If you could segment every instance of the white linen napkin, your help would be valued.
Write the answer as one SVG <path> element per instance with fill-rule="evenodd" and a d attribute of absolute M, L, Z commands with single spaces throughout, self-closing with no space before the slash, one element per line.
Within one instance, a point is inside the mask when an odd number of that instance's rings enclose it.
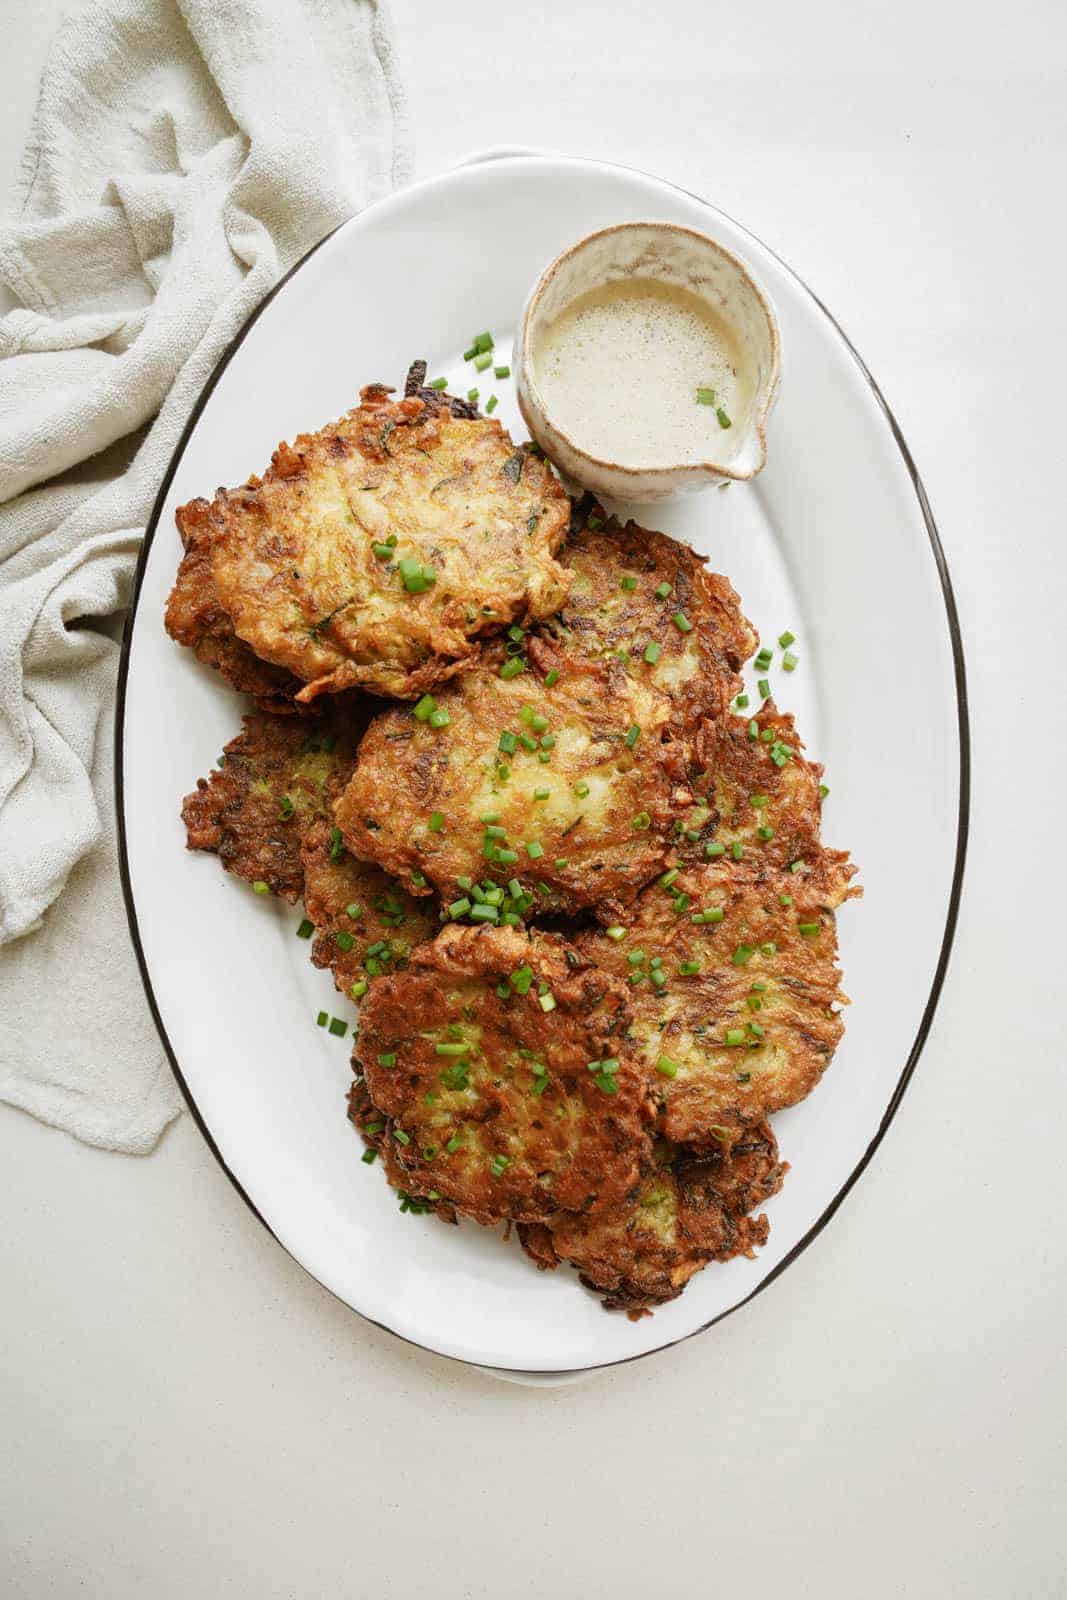
<path fill-rule="evenodd" d="M 19 305 L 0 320 L 0 1097 L 93 1144 L 134 1154 L 150 1151 L 181 1103 L 149 1016 L 129 942 L 117 874 L 112 797 L 112 717 L 118 649 L 113 618 L 126 605 L 139 542 L 158 486 L 192 405 L 228 343 L 273 283 L 326 232 L 409 176 L 403 101 L 383 0 L 98 0 L 66 20 L 53 43 L 23 163 L 13 219 L 0 226 L 0 282 Z"/>

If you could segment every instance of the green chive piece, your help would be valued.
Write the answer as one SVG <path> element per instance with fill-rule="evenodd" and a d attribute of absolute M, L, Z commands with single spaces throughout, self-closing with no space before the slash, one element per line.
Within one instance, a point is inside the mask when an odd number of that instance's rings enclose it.
<path fill-rule="evenodd" d="M 739 841 L 734 841 L 731 846 L 731 854 L 733 859 L 739 861 L 743 859 L 744 853 L 744 849 L 743 844 Z"/>
<path fill-rule="evenodd" d="M 757 670 L 763 671 L 770 667 L 773 657 L 773 651 L 768 647 L 762 647 L 755 658 L 754 663 Z"/>
<path fill-rule="evenodd" d="M 558 680 L 560 674 L 557 669 L 551 669 L 546 675 L 544 681 L 546 687 L 552 687 Z"/>
<path fill-rule="evenodd" d="M 428 824 L 429 831 L 436 832 L 442 831 L 444 822 L 444 814 L 438 811 L 434 811 L 429 815 Z"/>
<path fill-rule="evenodd" d="M 471 922 L 497 922 L 499 918 L 499 912 L 496 905 L 485 903 L 481 903 L 473 905 L 469 914 Z"/>
<path fill-rule="evenodd" d="M 744 965 L 751 959 L 755 952 L 755 947 L 745 944 L 739 944 L 735 949 L 731 957 L 732 963 L 736 966 L 740 966 Z"/>
<path fill-rule="evenodd" d="M 289 820 L 293 815 L 295 810 L 295 806 L 291 797 L 287 794 L 281 797 L 279 804 L 279 813 L 282 820 Z"/>
<path fill-rule="evenodd" d="M 329 1017 L 328 1011 L 320 1011 L 316 1017 L 317 1026 L 322 1027 L 326 1027 Z"/>
<path fill-rule="evenodd" d="M 475 336 L 472 340 L 472 345 L 476 352 L 481 353 L 491 351 L 494 347 L 494 342 L 493 335 L 488 330 Z"/>
<path fill-rule="evenodd" d="M 795 635 L 791 632 L 787 630 L 780 635 L 778 639 L 778 643 L 781 648 L 786 649 L 795 642 Z"/>
<path fill-rule="evenodd" d="M 499 676 L 505 680 L 513 679 L 524 670 L 525 663 L 521 657 L 515 656 L 507 660 L 500 669 Z"/>
<path fill-rule="evenodd" d="M 498 400 L 496 395 L 492 395 L 488 401 L 485 408 L 487 415 L 492 415 L 498 404 Z"/>
<path fill-rule="evenodd" d="M 768 700 L 771 696 L 770 684 L 768 678 L 760 678 L 757 685 L 758 693 L 763 700 Z"/>
<path fill-rule="evenodd" d="M 716 416 L 721 428 L 728 429 L 732 426 L 731 419 L 721 406 L 716 408 Z"/>
<path fill-rule="evenodd" d="M 637 584 L 637 577 L 628 574 L 623 576 L 619 583 L 622 590 L 629 592 L 636 590 Z"/>
<path fill-rule="evenodd" d="M 492 357 L 487 353 L 480 353 L 475 357 L 474 362 L 475 369 L 479 372 L 486 371 L 492 364 Z"/>
<path fill-rule="evenodd" d="M 614 925 L 605 930 L 606 937 L 617 942 L 627 937 L 628 929 L 622 926 Z"/>
<path fill-rule="evenodd" d="M 449 712 L 446 708 L 438 706 L 430 713 L 429 720 L 429 725 L 434 729 L 440 729 L 451 724 L 451 717 Z"/>
<path fill-rule="evenodd" d="M 335 939 L 337 946 L 342 952 L 346 953 L 351 950 L 354 944 L 354 939 L 352 934 L 344 930 L 336 932 Z"/>
<path fill-rule="evenodd" d="M 440 1056 L 457 1057 L 468 1054 L 470 1047 L 468 1042 L 444 1042 L 435 1044 L 435 1053 Z"/>
<path fill-rule="evenodd" d="M 758 724 L 754 719 L 748 723 L 748 738 L 751 742 L 757 740 L 759 731 Z"/>
<path fill-rule="evenodd" d="M 395 1140 L 405 1146 L 410 1145 L 410 1138 L 408 1134 L 399 1128 L 394 1128 L 393 1133 Z"/>
<path fill-rule="evenodd" d="M 757 831 L 759 838 L 764 841 L 771 841 L 775 836 L 775 831 L 773 827 L 767 826 L 760 826 Z"/>
<path fill-rule="evenodd" d="M 698 387 L 696 390 L 696 398 L 698 404 L 709 406 L 715 406 L 716 402 L 715 389 L 707 387 Z"/>
<path fill-rule="evenodd" d="M 547 800 L 550 796 L 550 790 L 547 788 L 538 788 L 533 791 L 533 799 L 536 801 L 542 801 Z"/>
<path fill-rule="evenodd" d="M 468 913 L 471 909 L 472 901 L 465 896 L 451 903 L 448 907 L 449 916 L 454 920 L 458 919 Z"/>
<path fill-rule="evenodd" d="M 692 631 L 693 625 L 683 612 L 679 612 L 674 614 L 672 619 L 681 633 L 687 634 Z"/>
<path fill-rule="evenodd" d="M 825 799 L 828 795 L 830 791 L 829 787 L 825 784 L 821 783 L 818 790 L 820 799 Z"/>
<path fill-rule="evenodd" d="M 543 846 L 537 840 L 527 842 L 525 847 L 528 856 L 532 859 L 538 859 L 544 855 Z"/>
<path fill-rule="evenodd" d="M 380 542 L 373 542 L 371 546 L 372 552 L 379 560 L 388 560 L 392 558 L 393 552 L 393 547 L 387 544 Z"/>
<path fill-rule="evenodd" d="M 586 798 L 590 792 L 588 783 L 583 780 L 580 780 L 573 785 L 573 792 L 580 798 Z"/>
<path fill-rule="evenodd" d="M 494 374 L 495 378 L 502 380 L 509 378 L 511 374 L 510 366 L 505 365 L 494 366 Z"/>
<path fill-rule="evenodd" d="M 742 1046 L 745 1042 L 745 1030 L 741 1028 L 729 1029 L 725 1032 L 724 1043 L 728 1046 Z"/>
<path fill-rule="evenodd" d="M 380 1066 L 388 1068 L 395 1066 L 397 1057 L 395 1052 L 380 1053 L 377 1059 Z"/>
<path fill-rule="evenodd" d="M 421 722 L 427 722 L 432 712 L 436 709 L 437 703 L 434 697 L 430 694 L 426 694 L 414 705 L 413 712 L 414 717 Z"/>
<path fill-rule="evenodd" d="M 347 1023 L 342 1019 L 334 1017 L 330 1021 L 328 1031 L 330 1035 L 337 1037 L 344 1037 L 347 1032 Z"/>
<path fill-rule="evenodd" d="M 672 590 L 672 586 L 669 582 L 664 581 L 657 586 L 654 591 L 656 597 L 662 599 L 668 598 Z"/>
<path fill-rule="evenodd" d="M 352 983 L 350 987 L 350 997 L 354 1000 L 359 1000 L 367 992 L 369 985 L 367 979 L 359 979 Z"/>
<path fill-rule="evenodd" d="M 373 1148 L 369 1148 L 364 1151 L 361 1159 L 364 1164 L 371 1164 L 376 1160 L 378 1152 Z"/>
<path fill-rule="evenodd" d="M 693 960 L 687 960 L 679 963 L 678 973 L 682 976 L 687 976 L 699 974 L 701 970 L 701 962 Z"/>
<path fill-rule="evenodd" d="M 644 831 L 650 827 L 651 823 L 651 819 L 650 814 L 646 811 L 642 811 L 635 815 L 632 821 L 632 826 L 635 830 Z"/>
<path fill-rule="evenodd" d="M 635 724 L 630 726 L 625 737 L 625 741 L 628 747 L 633 749 L 641 736 L 641 731 L 638 725 Z"/>
<path fill-rule="evenodd" d="M 817 922 L 813 923 L 798 923 L 798 931 L 801 935 L 810 936 L 818 934 L 821 930 L 821 924 Z"/>
<path fill-rule="evenodd" d="M 501 1176 L 510 1164 L 510 1158 L 502 1155 L 498 1155 L 493 1157 L 490 1163 L 490 1171 L 495 1176 Z"/>
<path fill-rule="evenodd" d="M 447 378 L 440 377 L 430 381 L 428 387 L 438 391 L 443 391 L 447 389 Z"/>
<path fill-rule="evenodd" d="M 722 842 L 709 841 L 704 844 L 704 854 L 706 859 L 715 859 L 725 854 L 726 847 Z"/>
<path fill-rule="evenodd" d="M 314 925 L 309 919 L 305 918 L 301 922 L 296 931 L 296 936 L 302 939 L 306 939 L 310 938 L 314 930 Z"/>
<path fill-rule="evenodd" d="M 798 664 L 798 658 L 793 652 L 787 651 L 783 654 L 782 663 L 782 667 L 784 671 L 793 672 Z"/>
<path fill-rule="evenodd" d="M 746 693 L 741 693 L 736 696 L 734 704 L 737 710 L 742 710 L 747 708 L 750 702 L 749 697 Z"/>
<path fill-rule="evenodd" d="M 643 659 L 647 664 L 654 664 L 660 659 L 661 651 L 661 647 L 659 643 L 655 641 L 650 641 L 645 649 Z"/>
<path fill-rule="evenodd" d="M 664 1055 L 660 1055 L 657 1060 L 656 1069 L 659 1074 L 669 1078 L 673 1078 L 677 1075 L 679 1068 L 679 1063 L 671 1058 Z"/>
<path fill-rule="evenodd" d="M 268 883 L 263 880 L 255 880 L 252 885 L 253 892 L 258 895 L 264 895 L 270 892 Z"/>
<path fill-rule="evenodd" d="M 680 874 L 680 869 L 677 867 L 673 867 L 664 872 L 657 881 L 661 887 L 668 888 L 676 881 Z"/>
<path fill-rule="evenodd" d="M 479 389 L 476 387 L 467 390 L 467 399 L 473 403 L 477 403 L 479 396 Z"/>

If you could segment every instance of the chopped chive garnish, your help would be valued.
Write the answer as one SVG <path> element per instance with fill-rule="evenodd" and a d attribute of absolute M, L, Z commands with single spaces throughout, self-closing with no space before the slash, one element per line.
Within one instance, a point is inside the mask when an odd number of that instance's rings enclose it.
<path fill-rule="evenodd" d="M 317 1026 L 321 1027 L 325 1027 L 329 1019 L 329 1014 L 325 1011 L 320 1011 L 316 1017 Z"/>
<path fill-rule="evenodd" d="M 672 587 L 671 582 L 663 581 L 655 588 L 654 593 L 657 598 L 664 599 L 668 597 L 672 591 Z"/>
<path fill-rule="evenodd" d="M 726 847 L 723 843 L 714 841 L 707 841 L 704 846 L 704 854 L 706 859 L 715 859 L 724 855 Z"/>
<path fill-rule="evenodd" d="M 820 799 L 825 799 L 828 795 L 830 791 L 828 785 L 821 783 L 818 790 Z"/>
<path fill-rule="evenodd" d="M 645 648 L 643 659 L 647 664 L 654 664 L 659 660 L 661 653 L 661 647 L 659 643 L 655 641 L 650 641 Z"/>
<path fill-rule="evenodd" d="M 474 359 L 475 368 L 478 372 L 482 372 L 488 369 L 492 364 L 492 357 L 487 353 L 479 353 Z"/>
<path fill-rule="evenodd" d="M 606 937 L 617 942 L 625 938 L 628 931 L 624 926 L 614 925 L 605 930 Z"/>
<path fill-rule="evenodd" d="M 263 880 L 255 880 L 252 885 L 253 892 L 258 895 L 264 895 L 270 892 L 268 883 Z"/>
<path fill-rule="evenodd" d="M 544 681 L 546 687 L 552 687 L 558 680 L 560 672 L 556 669 L 551 669 L 546 675 Z"/>
<path fill-rule="evenodd" d="M 354 944 L 354 939 L 352 934 L 344 930 L 336 932 L 335 939 L 337 946 L 342 952 L 346 953 L 351 950 Z"/>
<path fill-rule="evenodd" d="M 675 1078 L 679 1069 L 679 1063 L 671 1058 L 664 1055 L 660 1055 L 657 1061 L 656 1067 L 657 1073 L 669 1078 Z"/>
<path fill-rule="evenodd" d="M 737 710 L 742 710 L 748 708 L 750 701 L 747 693 L 741 693 L 736 696 L 734 704 Z"/>
<path fill-rule="evenodd" d="M 632 821 L 632 826 L 635 830 L 644 831 L 650 827 L 651 823 L 651 819 L 650 814 L 646 811 L 641 811 L 635 815 Z"/>
<path fill-rule="evenodd" d="M 388 1068 L 395 1066 L 397 1058 L 395 1051 L 378 1054 L 378 1064 L 383 1067 Z"/>
<path fill-rule="evenodd" d="M 755 947 L 745 944 L 739 944 L 735 949 L 731 957 L 732 963 L 736 966 L 740 966 L 746 964 L 755 953 Z"/>
<path fill-rule="evenodd" d="M 347 1032 L 347 1023 L 342 1019 L 334 1017 L 330 1021 L 328 1029 L 329 1034 L 336 1037 L 344 1037 Z"/>
<path fill-rule="evenodd" d="M 444 391 L 447 387 L 447 379 L 442 376 L 430 381 L 428 387 L 438 391 Z"/>
<path fill-rule="evenodd" d="M 544 855 L 543 846 L 537 840 L 527 842 L 525 847 L 528 856 L 532 859 L 538 859 Z"/>
<path fill-rule="evenodd" d="M 744 849 L 743 844 L 739 841 L 734 841 L 731 846 L 731 854 L 733 859 L 739 861 L 743 859 L 744 853 Z"/>
<path fill-rule="evenodd" d="M 438 811 L 430 813 L 428 821 L 428 827 L 431 832 L 438 832 L 442 831 L 444 820 L 444 814 Z"/>
<path fill-rule="evenodd" d="M 760 678 L 757 685 L 758 693 L 763 700 L 769 699 L 771 695 L 769 680 L 765 678 Z"/>
<path fill-rule="evenodd" d="M 716 403 L 715 389 L 708 387 L 698 387 L 696 390 L 696 398 L 698 404 L 709 406 L 714 406 Z"/>
<path fill-rule="evenodd" d="M 728 1046 L 742 1046 L 745 1042 L 745 1030 L 742 1028 L 728 1029 L 725 1034 L 724 1043 Z"/>
<path fill-rule="evenodd" d="M 498 404 L 498 400 L 496 395 L 492 395 L 488 401 L 485 408 L 487 414 L 490 415 L 494 412 Z"/>
<path fill-rule="evenodd" d="M 364 913 L 364 907 L 358 903 L 352 902 L 347 905 L 345 909 L 345 913 L 351 920 L 357 920 L 363 917 Z"/>
<path fill-rule="evenodd" d="M 394 1128 L 393 1134 L 396 1141 L 405 1146 L 410 1145 L 410 1136 L 400 1128 Z"/>
<path fill-rule="evenodd" d="M 472 345 L 475 351 L 479 353 L 490 351 L 494 348 L 494 342 L 493 335 L 488 330 L 475 336 L 472 340 Z"/>
<path fill-rule="evenodd" d="M 372 542 L 371 548 L 374 555 L 381 560 L 388 560 L 392 558 L 393 552 L 393 547 L 387 544 L 380 542 Z"/>
<path fill-rule="evenodd" d="M 514 864 L 518 859 L 518 855 L 516 851 L 510 848 L 502 848 L 498 847 L 495 851 L 494 858 L 498 864 L 507 865 Z"/>
<path fill-rule="evenodd" d="M 795 642 L 795 635 L 791 632 L 787 630 L 780 635 L 778 639 L 778 643 L 781 648 L 786 649 Z"/>
<path fill-rule="evenodd" d="M 510 1158 L 503 1155 L 498 1155 L 493 1157 L 490 1163 L 490 1170 L 493 1176 L 501 1176 L 510 1164 Z"/>
<path fill-rule="evenodd" d="M 411 882 L 413 886 L 420 889 L 428 887 L 428 880 L 420 871 L 414 870 L 411 875 Z"/>
<path fill-rule="evenodd" d="M 435 1053 L 440 1056 L 457 1057 L 467 1054 L 470 1047 L 467 1042 L 444 1042 L 435 1044 Z"/>
<path fill-rule="evenodd" d="M 681 961 L 678 969 L 679 975 L 688 976 L 698 974 L 701 970 L 701 962 L 694 960 Z"/>
<path fill-rule="evenodd" d="M 436 584 L 436 573 L 434 569 L 426 566 L 412 558 L 405 558 L 397 563 L 397 568 L 407 592 L 413 594 L 423 593 Z"/>
<path fill-rule="evenodd" d="M 540 742 L 543 752 L 549 752 L 555 747 L 555 736 L 550 733 L 546 733 L 541 736 Z"/>
<path fill-rule="evenodd" d="M 580 780 L 573 785 L 573 792 L 580 798 L 586 798 L 590 792 L 588 783 L 583 780 Z"/>
<path fill-rule="evenodd" d="M 508 680 L 515 678 L 524 670 L 525 663 L 521 657 L 515 656 L 506 661 L 500 670 L 499 676 L 503 679 Z"/>
<path fill-rule="evenodd" d="M 760 839 L 766 841 L 773 839 L 775 835 L 775 831 L 773 827 L 767 826 L 760 826 L 757 831 Z"/>
<path fill-rule="evenodd" d="M 716 408 L 716 416 L 721 428 L 728 429 L 732 426 L 731 419 L 721 406 Z"/>
<path fill-rule="evenodd" d="M 367 979 L 359 979 L 352 983 L 350 987 L 350 997 L 354 1000 L 359 1000 L 367 992 L 369 985 Z"/>
<path fill-rule="evenodd" d="M 428 720 L 431 728 L 436 729 L 440 729 L 451 724 L 451 717 L 449 712 L 446 708 L 438 706 L 431 712 Z"/>
<path fill-rule="evenodd" d="M 627 963 L 634 966 L 640 965 L 645 959 L 645 953 L 643 949 L 637 949 L 630 952 L 627 956 Z"/>
<path fill-rule="evenodd" d="M 758 723 L 753 719 L 748 725 L 748 739 L 751 741 L 756 741 L 759 733 Z"/>
<path fill-rule="evenodd" d="M 494 374 L 495 378 L 502 380 L 510 377 L 511 373 L 510 365 L 501 365 L 499 366 L 494 366 Z"/>
<path fill-rule="evenodd" d="M 782 663 L 782 667 L 784 671 L 793 672 L 798 664 L 798 658 L 793 652 L 787 651 L 783 654 Z"/>
<path fill-rule="evenodd" d="M 805 936 L 811 936 L 819 933 L 821 926 L 819 922 L 813 923 L 798 923 L 798 929 L 799 933 Z"/>
<path fill-rule="evenodd" d="M 686 634 L 692 631 L 693 626 L 684 613 L 678 612 L 673 615 L 673 621 L 681 633 Z"/>
<path fill-rule="evenodd" d="M 453 1153 L 460 1148 L 461 1142 L 459 1135 L 453 1135 L 446 1144 L 445 1148 L 448 1153 Z"/>
<path fill-rule="evenodd" d="M 605 526 L 605 520 L 594 513 L 588 517 L 586 525 L 588 530 L 596 532 L 602 530 Z"/>
<path fill-rule="evenodd" d="M 631 592 L 635 590 L 637 586 L 637 578 L 628 574 L 623 576 L 620 582 L 620 586 L 624 591 Z"/>
<path fill-rule="evenodd" d="M 427 722 L 432 712 L 436 709 L 437 703 L 434 697 L 430 694 L 424 694 L 413 708 L 413 716 L 421 722 Z"/>
<path fill-rule="evenodd" d="M 509 975 L 509 981 L 515 992 L 521 995 L 527 994 L 531 986 L 533 975 L 532 968 L 527 964 L 525 964 Z"/>
<path fill-rule="evenodd" d="M 628 730 L 625 737 L 625 741 L 628 747 L 633 749 L 640 738 L 641 731 L 638 725 L 632 724 Z"/>
<path fill-rule="evenodd" d="M 473 403 L 477 403 L 479 396 L 479 389 L 476 387 L 467 390 L 467 399 Z"/>
<path fill-rule="evenodd" d="M 758 670 L 763 671 L 770 667 L 773 657 L 773 651 L 768 647 L 762 647 L 755 658 L 754 665 Z"/>
<path fill-rule="evenodd" d="M 536 801 L 543 801 L 548 799 L 550 795 L 550 789 L 541 787 L 543 788 L 538 788 L 533 791 L 533 799 Z"/>
<path fill-rule="evenodd" d="M 564 857 L 555 859 L 554 867 L 557 872 L 565 871 L 569 865 L 569 858 Z"/>
<path fill-rule="evenodd" d="M 282 796 L 279 802 L 279 812 L 282 820 L 288 820 L 293 816 L 295 809 L 294 802 L 290 796 L 287 794 Z"/>
<path fill-rule="evenodd" d="M 499 912 L 496 905 L 482 903 L 473 905 L 469 914 L 471 922 L 496 922 L 499 918 Z"/>
<path fill-rule="evenodd" d="M 658 880 L 659 885 L 667 889 L 676 881 L 680 874 L 680 868 L 673 867 L 662 874 Z"/>
<path fill-rule="evenodd" d="M 361 1160 L 364 1164 L 371 1164 L 376 1160 L 378 1152 L 373 1148 L 367 1148 L 362 1155 Z"/>
<path fill-rule="evenodd" d="M 494 822 L 492 823 L 487 823 L 485 827 L 485 834 L 488 839 L 506 839 L 506 828 Z"/>
<path fill-rule="evenodd" d="M 774 956 L 777 952 L 777 944 L 773 941 L 764 941 L 759 947 L 761 953 L 768 956 Z"/>
<path fill-rule="evenodd" d="M 458 919 L 471 910 L 472 901 L 465 896 L 451 903 L 448 907 L 449 916 L 454 920 Z"/>
<path fill-rule="evenodd" d="M 711 925 L 720 923 L 723 921 L 725 913 L 723 907 L 708 907 L 702 912 L 693 917 L 693 921 L 699 920 L 705 924 Z"/>
<path fill-rule="evenodd" d="M 305 918 L 301 922 L 296 931 L 296 936 L 302 939 L 306 939 L 310 938 L 314 930 L 314 925 L 309 919 Z"/>

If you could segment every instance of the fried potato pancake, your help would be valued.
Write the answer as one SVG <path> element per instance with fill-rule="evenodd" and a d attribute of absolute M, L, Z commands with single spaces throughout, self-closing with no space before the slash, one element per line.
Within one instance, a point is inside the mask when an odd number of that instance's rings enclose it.
<path fill-rule="evenodd" d="M 541 1268 L 551 1269 L 563 1261 L 577 1268 L 583 1285 L 601 1294 L 606 1309 L 623 1309 L 635 1317 L 678 1296 L 695 1274 L 712 1261 L 723 1262 L 741 1254 L 750 1257 L 766 1242 L 770 1228 L 766 1217 L 748 1215 L 780 1190 L 788 1166 L 778 1160 L 777 1144 L 768 1123 L 754 1127 L 729 1151 L 693 1156 L 668 1145 L 657 1153 L 657 1168 L 645 1176 L 635 1196 L 613 1210 L 592 1217 L 559 1212 L 548 1224 L 522 1224 L 518 1230 L 523 1247 Z"/>
<path fill-rule="evenodd" d="M 440 927 L 435 903 L 412 898 L 380 868 L 351 856 L 329 819 L 322 817 L 307 828 L 302 845 L 305 913 L 316 929 L 311 958 L 316 966 L 331 968 L 337 989 L 357 1000 L 378 974 L 402 971 L 413 948 L 434 937 Z"/>
<path fill-rule="evenodd" d="M 481 1223 L 545 1220 L 561 1209 L 594 1212 L 618 1205 L 635 1190 L 651 1156 L 651 1103 L 643 1075 L 633 1063 L 625 1036 L 631 1013 L 623 984 L 586 963 L 562 937 L 507 928 L 446 928 L 434 943 L 416 948 L 406 972 L 374 982 L 362 1006 L 354 1059 L 363 1073 L 372 1102 L 390 1119 L 389 1135 L 408 1192 L 444 1201 Z"/>
<path fill-rule="evenodd" d="M 834 909 L 856 891 L 849 888 L 851 866 L 828 855 L 796 874 L 753 860 L 724 860 L 681 870 L 645 891 L 626 920 L 627 936 L 614 940 L 599 932 L 581 933 L 576 941 L 583 954 L 632 984 L 635 1017 L 632 1033 L 642 1063 L 660 1102 L 662 1131 L 670 1141 L 703 1149 L 732 1144 L 748 1126 L 806 1097 L 816 1087 L 843 1033 Z"/>
<path fill-rule="evenodd" d="M 822 765 L 807 760 L 791 715 L 780 712 L 770 699 L 750 718 L 731 716 L 723 721 L 705 721 L 698 731 L 691 785 L 698 798 L 675 844 L 678 860 L 693 863 L 732 853 L 737 848 L 766 865 L 789 867 L 794 861 L 814 862 L 827 854 L 820 842 Z M 832 860 L 847 861 L 846 855 L 830 852 Z"/>
<path fill-rule="evenodd" d="M 712 572 L 690 546 L 631 522 L 621 525 L 587 496 L 575 509 L 561 560 L 573 576 L 569 595 L 558 616 L 545 624 L 542 631 L 557 639 L 566 652 L 578 651 L 596 660 L 626 652 L 633 672 L 670 698 L 672 726 L 680 737 L 690 735 L 701 717 L 723 717 L 741 685 L 740 668 L 757 646 L 757 634 L 741 612 L 738 596 L 726 578 Z"/>
<path fill-rule="evenodd" d="M 301 896 L 304 880 L 301 847 L 310 824 L 325 816 L 354 768 L 356 745 L 364 722 L 354 715 L 341 726 L 332 719 L 279 717 L 260 712 L 245 716 L 242 732 L 226 746 L 221 767 L 184 799 L 181 815 L 187 830 L 187 848 L 217 853 L 226 870 L 250 881 L 267 883 L 271 892 L 293 903 Z"/>
<path fill-rule="evenodd" d="M 463 899 L 472 880 L 517 881 L 534 900 L 535 914 L 574 912 L 590 907 L 609 917 L 631 900 L 665 860 L 665 830 L 692 796 L 684 786 L 676 792 L 671 771 L 685 771 L 674 746 L 664 742 L 670 711 L 668 700 L 615 660 L 591 661 L 550 648 L 540 660 L 553 663 L 504 678 L 510 660 L 496 649 L 437 696 L 435 714 L 397 708 L 376 718 L 364 739 L 356 772 L 336 810 L 336 820 L 355 855 L 375 861 L 421 894 L 436 886 L 450 904 Z M 433 716 L 448 720 L 434 727 Z"/>
<path fill-rule="evenodd" d="M 569 579 L 553 557 L 566 532 L 570 503 L 547 463 L 526 449 L 517 449 L 499 422 L 460 414 L 415 392 L 396 402 L 381 384 L 363 389 L 360 405 L 334 424 L 278 447 L 264 476 L 181 509 L 181 522 L 204 527 L 217 600 L 236 634 L 260 658 L 300 679 L 299 701 L 355 686 L 399 698 L 414 697 L 451 675 L 471 658 L 477 638 L 510 622 L 548 615 L 565 599 Z"/>
<path fill-rule="evenodd" d="M 212 572 L 209 548 L 211 507 L 199 499 L 177 509 L 176 519 L 185 552 L 165 610 L 166 632 L 179 643 L 192 649 L 202 663 L 217 670 L 235 689 L 252 697 L 261 709 L 279 715 L 299 713 L 302 709 L 294 699 L 302 687 L 301 681 L 282 668 L 258 659 L 249 646 L 237 638 L 231 620 L 221 607 Z"/>

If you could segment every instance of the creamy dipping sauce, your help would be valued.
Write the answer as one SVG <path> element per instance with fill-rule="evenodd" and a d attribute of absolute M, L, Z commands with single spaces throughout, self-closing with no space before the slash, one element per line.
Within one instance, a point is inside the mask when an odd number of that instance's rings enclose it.
<path fill-rule="evenodd" d="M 708 303 L 690 290 L 653 279 L 617 279 L 578 296 L 536 338 L 532 353 L 535 376 L 546 413 L 580 450 L 598 459 L 633 467 L 662 467 L 709 462 L 720 465 L 731 458 L 750 397 L 733 331 Z"/>

